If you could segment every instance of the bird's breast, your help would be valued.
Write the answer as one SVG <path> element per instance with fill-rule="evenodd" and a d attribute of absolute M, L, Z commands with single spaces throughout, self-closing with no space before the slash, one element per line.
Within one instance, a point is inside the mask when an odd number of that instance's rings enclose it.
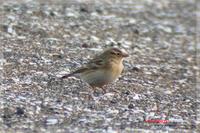
<path fill-rule="evenodd" d="M 112 70 L 111 70 L 113 74 L 112 75 L 114 79 L 117 79 L 122 72 L 124 66 L 122 65 L 124 64 L 119 64 L 117 65 L 112 67 Z"/>
<path fill-rule="evenodd" d="M 118 78 L 122 71 L 123 67 L 124 66 L 121 66 L 117 68 L 116 67 L 108 69 L 101 69 L 85 73 L 81 74 L 81 78 L 85 81 L 92 86 L 100 87 L 111 82 L 112 82 Z"/>

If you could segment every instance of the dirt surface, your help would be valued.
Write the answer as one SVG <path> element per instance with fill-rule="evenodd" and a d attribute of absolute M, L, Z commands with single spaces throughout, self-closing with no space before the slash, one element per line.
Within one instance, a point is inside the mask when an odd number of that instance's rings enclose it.
<path fill-rule="evenodd" d="M 200 3 L 194 0 L 161 0 L 157 1 L 149 0 L 120 0 L 90 1 L 85 0 L 69 1 L 46 1 L 22 0 L 14 1 L 9 0 L 0 2 L 0 13 L 1 75 L 1 81 L 0 110 L 1 114 L 0 121 L 0 132 L 48 132 L 53 133 L 72 132 L 97 132 L 101 133 L 106 132 L 111 133 L 124 132 L 124 133 L 136 131 L 141 132 L 155 132 L 156 130 L 163 131 L 176 132 L 180 131 L 189 132 L 194 131 L 198 132 L 200 123 L 198 106 L 200 102 L 197 89 L 198 71 L 199 71 L 197 54 L 200 50 L 196 43 L 196 32 L 197 18 L 195 12 L 199 16 L 200 13 L 197 8 Z M 88 99 L 92 92 L 89 86 L 78 78 L 72 77 L 62 81 L 58 77 L 63 74 L 68 73 L 78 67 L 85 63 L 96 54 L 100 52 L 104 49 L 112 46 L 116 46 L 124 49 L 131 55 L 124 61 L 125 69 L 119 80 L 114 83 L 107 85 L 107 93 L 104 94 L 99 90 L 93 94 L 94 98 Z M 166 120 L 166 123 L 153 123 L 152 120 Z"/>

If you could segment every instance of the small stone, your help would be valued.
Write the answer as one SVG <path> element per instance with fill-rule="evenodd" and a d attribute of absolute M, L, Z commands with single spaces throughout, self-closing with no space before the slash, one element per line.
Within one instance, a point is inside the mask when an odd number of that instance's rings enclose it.
<path fill-rule="evenodd" d="M 123 94 L 128 95 L 130 95 L 130 91 L 127 90 L 123 92 Z"/>
<path fill-rule="evenodd" d="M 50 118 L 46 120 L 46 124 L 49 125 L 54 125 L 58 123 L 58 119 L 54 118 Z"/>
<path fill-rule="evenodd" d="M 24 114 L 24 110 L 22 108 L 18 107 L 16 109 L 16 114 L 19 115 L 23 115 Z"/>
<path fill-rule="evenodd" d="M 88 7 L 80 7 L 80 12 L 83 12 L 88 13 L 89 12 L 87 8 Z"/>
<path fill-rule="evenodd" d="M 84 48 L 88 48 L 90 46 L 86 43 L 83 43 L 82 46 Z"/>
<path fill-rule="evenodd" d="M 134 71 L 139 72 L 140 70 L 138 67 L 134 66 L 133 68 L 132 66 L 132 71 Z"/>
<path fill-rule="evenodd" d="M 109 102 L 112 104 L 116 104 L 118 101 L 115 99 L 113 99 Z"/>
<path fill-rule="evenodd" d="M 128 105 L 128 107 L 129 109 L 133 109 L 134 107 L 134 105 L 132 103 Z"/>
<path fill-rule="evenodd" d="M 133 32 L 138 35 L 139 35 L 139 30 L 138 29 L 134 29 Z"/>
<path fill-rule="evenodd" d="M 90 38 L 93 42 L 98 43 L 100 39 L 99 38 L 95 36 L 91 36 Z"/>
<path fill-rule="evenodd" d="M 70 11 L 65 15 L 68 17 L 74 18 L 78 18 L 79 14 L 78 16 L 78 13 L 74 12 L 70 12 Z"/>
<path fill-rule="evenodd" d="M 63 58 L 61 54 L 55 54 L 57 53 L 53 54 L 52 56 L 54 60 L 58 59 L 62 59 Z"/>

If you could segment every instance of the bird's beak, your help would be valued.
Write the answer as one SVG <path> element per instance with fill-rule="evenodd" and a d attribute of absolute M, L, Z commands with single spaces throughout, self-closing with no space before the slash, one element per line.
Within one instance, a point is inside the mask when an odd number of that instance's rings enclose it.
<path fill-rule="evenodd" d="M 124 57 L 128 57 L 129 56 L 127 52 L 123 52 L 122 55 Z"/>

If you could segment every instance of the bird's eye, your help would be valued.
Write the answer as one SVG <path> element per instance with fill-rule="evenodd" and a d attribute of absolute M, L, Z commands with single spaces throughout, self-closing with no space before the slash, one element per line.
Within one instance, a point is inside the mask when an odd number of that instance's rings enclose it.
<path fill-rule="evenodd" d="M 118 52 L 111 52 L 111 54 L 119 56 L 122 55 Z"/>
<path fill-rule="evenodd" d="M 115 53 L 119 56 L 121 54 L 119 53 Z"/>

